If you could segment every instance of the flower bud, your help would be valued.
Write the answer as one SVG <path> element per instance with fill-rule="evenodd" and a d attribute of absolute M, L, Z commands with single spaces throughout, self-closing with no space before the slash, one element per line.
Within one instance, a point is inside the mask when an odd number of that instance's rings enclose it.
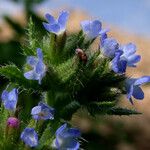
<path fill-rule="evenodd" d="M 20 122 L 17 118 L 13 117 L 9 117 L 7 121 L 7 126 L 13 128 L 18 128 L 20 124 Z"/>
<path fill-rule="evenodd" d="M 76 53 L 80 60 L 85 63 L 87 62 L 87 56 L 85 52 L 81 49 L 76 49 Z"/>

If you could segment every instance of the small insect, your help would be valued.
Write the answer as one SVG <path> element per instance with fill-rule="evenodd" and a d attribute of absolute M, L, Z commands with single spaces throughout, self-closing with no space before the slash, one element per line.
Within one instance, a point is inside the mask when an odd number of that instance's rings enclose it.
<path fill-rule="evenodd" d="M 81 61 L 85 63 L 87 62 L 87 56 L 85 52 L 81 49 L 77 48 L 79 49 L 75 49 L 77 50 L 75 51 Z"/>

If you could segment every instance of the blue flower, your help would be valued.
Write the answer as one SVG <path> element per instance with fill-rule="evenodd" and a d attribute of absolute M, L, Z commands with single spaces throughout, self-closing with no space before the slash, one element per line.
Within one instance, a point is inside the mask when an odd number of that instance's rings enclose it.
<path fill-rule="evenodd" d="M 128 44 L 127 44 L 121 47 L 121 49 L 123 52 L 122 56 L 121 57 L 122 60 L 126 60 L 127 62 L 127 66 L 132 67 L 136 67 L 135 63 L 139 62 L 141 60 L 141 56 L 139 55 L 137 55 L 135 54 L 136 50 L 136 46 L 134 44 L 130 43 Z"/>
<path fill-rule="evenodd" d="M 91 21 L 87 20 L 81 22 L 81 26 L 83 31 L 89 39 L 93 39 L 100 35 L 102 35 L 106 33 L 107 32 L 109 31 L 107 30 L 102 30 L 102 25 L 100 21 L 98 20 Z"/>
<path fill-rule="evenodd" d="M 54 118 L 54 108 L 50 107 L 44 103 L 43 102 L 39 102 L 38 106 L 36 106 L 33 108 L 32 109 L 31 113 L 32 117 L 36 120 L 47 120 L 48 119 L 53 120 Z"/>
<path fill-rule="evenodd" d="M 80 145 L 77 139 L 81 136 L 81 134 L 79 130 L 75 128 L 69 128 L 68 129 L 67 124 L 62 125 L 60 128 L 57 129 L 56 134 L 56 138 L 53 143 L 53 145 L 56 149 L 61 150 L 78 150 L 80 146 Z"/>
<path fill-rule="evenodd" d="M 18 99 L 18 91 L 15 87 L 13 90 L 9 92 L 6 90 L 3 91 L 1 97 L 3 103 L 5 108 L 9 110 L 15 111 Z"/>
<path fill-rule="evenodd" d="M 46 30 L 55 34 L 58 35 L 65 31 L 66 29 L 66 25 L 69 15 L 70 14 L 66 11 L 62 11 L 59 16 L 57 20 L 51 15 L 50 14 L 46 14 L 45 16 L 48 22 L 49 23 L 43 23 L 43 25 Z"/>
<path fill-rule="evenodd" d="M 33 129 L 35 128 L 27 128 L 29 127 L 25 128 L 21 134 L 21 138 L 23 142 L 27 145 L 31 147 L 36 147 L 38 144 L 38 136 L 35 130 Z"/>
<path fill-rule="evenodd" d="M 42 52 L 40 48 L 37 48 L 37 57 L 33 56 L 28 56 L 27 59 L 27 64 L 31 66 L 33 69 L 31 71 L 24 73 L 24 77 L 30 80 L 38 80 L 40 85 L 41 83 L 42 78 L 45 76 L 46 71 L 46 67 L 44 63 L 43 62 L 43 56 Z"/>
<path fill-rule="evenodd" d="M 115 56 L 113 60 L 111 62 L 111 66 L 112 70 L 116 73 L 121 74 L 125 73 L 127 65 L 127 61 L 125 60 L 120 59 L 123 52 L 119 50 L 115 53 Z"/>
<path fill-rule="evenodd" d="M 132 96 L 136 99 L 140 100 L 144 99 L 144 93 L 140 87 L 140 85 L 146 84 L 146 83 L 150 82 L 150 76 L 144 76 L 140 78 L 133 78 L 127 79 L 125 83 L 126 83 L 125 86 L 127 94 L 127 97 L 132 104 L 133 104 L 132 97 Z"/>
<path fill-rule="evenodd" d="M 116 51 L 120 50 L 119 49 L 119 45 L 117 41 L 115 39 L 111 38 L 105 38 L 108 37 L 104 34 L 101 38 L 101 44 L 100 42 L 101 51 L 103 55 L 110 58 L 114 58 L 115 56 Z"/>

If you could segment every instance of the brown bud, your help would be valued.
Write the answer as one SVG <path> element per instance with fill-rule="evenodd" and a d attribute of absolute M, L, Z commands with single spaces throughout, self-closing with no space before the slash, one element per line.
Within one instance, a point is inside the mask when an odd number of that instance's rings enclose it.
<path fill-rule="evenodd" d="M 76 53 L 81 61 L 85 63 L 87 62 L 87 56 L 85 52 L 81 49 L 77 48 L 79 49 L 76 49 Z"/>

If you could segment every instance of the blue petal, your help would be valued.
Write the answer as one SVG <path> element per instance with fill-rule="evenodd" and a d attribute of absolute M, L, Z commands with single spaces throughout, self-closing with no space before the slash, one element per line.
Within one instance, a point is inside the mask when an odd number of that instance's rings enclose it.
<path fill-rule="evenodd" d="M 43 24 L 46 30 L 48 30 L 48 31 L 58 35 L 58 33 L 59 35 L 61 31 L 60 30 L 60 25 L 58 24 L 54 24 L 52 25 L 44 23 Z"/>
<path fill-rule="evenodd" d="M 41 49 L 39 48 L 37 48 L 37 54 L 38 58 L 42 60 L 43 58 L 43 54 Z"/>
<path fill-rule="evenodd" d="M 51 15 L 50 14 L 46 14 L 45 17 L 47 20 L 49 24 L 53 24 L 57 22 L 56 21 L 55 18 Z"/>
<path fill-rule="evenodd" d="M 101 30 L 101 26 L 102 26 L 100 21 L 99 20 L 89 21 L 85 20 L 87 21 L 82 21 L 81 24 L 82 29 L 85 34 L 90 38 L 92 39 L 97 37 L 99 34 Z"/>
<path fill-rule="evenodd" d="M 34 107 L 33 107 L 31 111 L 31 116 L 32 114 L 33 119 L 38 120 L 40 119 L 39 114 L 41 111 L 41 106 L 36 106 Z"/>
<path fill-rule="evenodd" d="M 1 98 L 3 102 L 8 100 L 8 95 L 9 95 L 8 91 L 4 90 L 2 93 Z"/>
<path fill-rule="evenodd" d="M 107 31 L 108 32 L 111 30 L 109 29 L 103 29 L 99 32 L 100 36 L 105 35 L 107 35 Z"/>
<path fill-rule="evenodd" d="M 31 115 L 32 114 L 34 119 L 37 120 L 41 120 L 39 119 L 44 120 L 50 119 L 50 120 L 54 119 L 54 108 L 50 107 L 44 103 L 42 102 L 40 102 L 37 107 L 36 105 L 33 109 L 32 107 Z"/>
<path fill-rule="evenodd" d="M 62 134 L 63 131 L 67 128 L 67 124 L 66 123 L 64 124 L 58 128 L 56 132 L 56 136 L 60 134 Z"/>
<path fill-rule="evenodd" d="M 135 45 L 131 43 L 128 44 L 123 46 L 122 49 L 126 56 L 129 56 L 135 53 L 136 51 L 136 45 Z"/>
<path fill-rule="evenodd" d="M 135 81 L 134 85 L 136 86 L 137 84 L 137 86 L 145 84 L 149 82 L 150 82 L 150 76 L 144 76 L 140 78 Z"/>
<path fill-rule="evenodd" d="M 118 42 L 114 39 L 110 38 L 108 38 L 103 41 L 103 45 L 102 49 L 101 49 L 103 54 L 107 57 L 113 58 L 115 56 L 115 52 L 118 50 L 119 46 Z"/>
<path fill-rule="evenodd" d="M 24 77 L 27 79 L 32 80 L 39 80 L 39 75 L 37 73 L 36 74 L 34 70 L 31 70 L 31 71 L 24 73 Z"/>
<path fill-rule="evenodd" d="M 76 139 L 72 139 L 69 143 L 69 146 L 68 144 L 66 148 L 70 149 L 71 150 L 79 150 L 80 145 L 78 141 Z"/>
<path fill-rule="evenodd" d="M 138 79 L 131 78 L 130 79 L 126 79 L 125 82 L 125 87 L 127 91 L 128 94 L 132 85 L 133 87 L 134 82 Z"/>
<path fill-rule="evenodd" d="M 82 21 L 81 24 L 82 30 L 87 34 L 90 30 L 90 21 L 86 20 L 84 21 Z"/>
<path fill-rule="evenodd" d="M 62 11 L 59 16 L 58 21 L 59 25 L 60 23 L 61 30 L 65 30 L 67 21 L 69 16 L 69 12 L 65 11 Z"/>
<path fill-rule="evenodd" d="M 5 108 L 9 110 L 15 110 L 16 109 L 16 105 L 18 100 L 18 91 L 15 87 L 13 90 L 9 92 L 5 90 L 3 92 L 1 98 L 2 96 L 2 100 Z"/>
<path fill-rule="evenodd" d="M 35 66 L 38 60 L 36 57 L 32 56 L 28 56 L 27 59 L 27 64 L 28 64 L 33 67 Z"/>
<path fill-rule="evenodd" d="M 127 61 L 123 60 L 122 60 L 118 62 L 118 73 L 122 73 L 120 74 L 125 73 L 127 65 Z"/>
<path fill-rule="evenodd" d="M 21 138 L 25 143 L 27 145 L 31 147 L 36 147 L 38 144 L 38 136 L 34 129 L 35 128 L 25 128 L 23 132 L 21 134 Z"/>
<path fill-rule="evenodd" d="M 127 95 L 127 99 L 130 99 L 132 96 L 133 92 L 134 88 L 133 90 L 133 85 L 128 85 L 130 86 L 126 86 Z"/>
<path fill-rule="evenodd" d="M 102 25 L 100 21 L 98 20 L 94 20 L 91 24 L 91 32 L 90 36 L 93 38 L 97 37 L 99 34 L 101 30 Z"/>
<path fill-rule="evenodd" d="M 47 23 L 43 23 L 44 28 L 48 31 L 51 32 L 50 28 L 51 24 Z"/>
<path fill-rule="evenodd" d="M 62 139 L 56 138 L 56 143 L 57 149 L 64 150 L 78 150 L 80 146 L 79 142 L 75 139 L 73 138 L 68 138 L 64 139 L 66 138 Z"/>
<path fill-rule="evenodd" d="M 31 111 L 31 115 L 36 115 L 41 112 L 41 106 L 36 106 L 34 107 L 33 107 Z"/>
<path fill-rule="evenodd" d="M 80 131 L 78 129 L 74 128 L 67 128 L 67 124 L 62 125 L 60 128 L 57 129 L 56 134 L 56 139 L 54 140 L 56 148 L 59 149 L 63 149 L 74 150 L 78 150 L 80 145 L 78 141 L 77 140 L 77 139 L 80 135 Z"/>
<path fill-rule="evenodd" d="M 107 37 L 107 34 L 102 34 L 100 40 L 100 47 L 101 49 L 104 45 L 104 42 Z"/>
<path fill-rule="evenodd" d="M 102 30 L 101 30 L 99 34 L 100 34 L 100 48 L 104 46 L 104 40 L 107 39 L 107 32 L 109 32 L 109 29 L 104 29 Z"/>
<path fill-rule="evenodd" d="M 80 133 L 79 129 L 74 128 L 70 128 L 69 127 L 68 132 L 70 135 L 70 136 L 75 137 L 76 137 L 76 138 L 81 136 L 81 131 Z"/>
<path fill-rule="evenodd" d="M 144 98 L 144 94 L 141 88 L 137 86 L 134 86 L 133 95 L 134 98 L 141 100 Z"/>
<path fill-rule="evenodd" d="M 9 100 L 12 101 L 10 100 L 17 101 L 18 99 L 18 91 L 15 87 L 13 90 L 9 92 L 8 97 Z"/>
<path fill-rule="evenodd" d="M 45 73 L 45 64 L 41 61 L 39 61 L 36 66 L 35 70 L 37 74 L 41 74 Z"/>
<path fill-rule="evenodd" d="M 115 57 L 112 61 L 111 64 L 113 65 L 111 66 L 113 71 L 117 73 L 122 73 L 120 74 L 125 73 L 127 65 L 127 61 L 123 60 L 120 60 L 120 56 L 122 55 L 122 51 L 118 51 L 115 53 Z"/>
<path fill-rule="evenodd" d="M 42 117 L 43 120 L 49 120 L 47 119 L 53 120 L 54 118 L 53 110 L 52 112 L 51 110 L 47 108 L 48 109 L 43 109 L 42 112 L 44 115 Z"/>
<path fill-rule="evenodd" d="M 131 67 L 135 67 L 136 66 L 135 63 L 139 62 L 141 60 L 141 56 L 139 55 L 132 55 L 128 57 L 127 61 L 127 65 Z"/>
<path fill-rule="evenodd" d="M 11 100 L 13 101 L 4 101 L 4 107 L 9 110 L 13 110 L 12 111 L 16 109 L 16 107 L 17 101 Z"/>

